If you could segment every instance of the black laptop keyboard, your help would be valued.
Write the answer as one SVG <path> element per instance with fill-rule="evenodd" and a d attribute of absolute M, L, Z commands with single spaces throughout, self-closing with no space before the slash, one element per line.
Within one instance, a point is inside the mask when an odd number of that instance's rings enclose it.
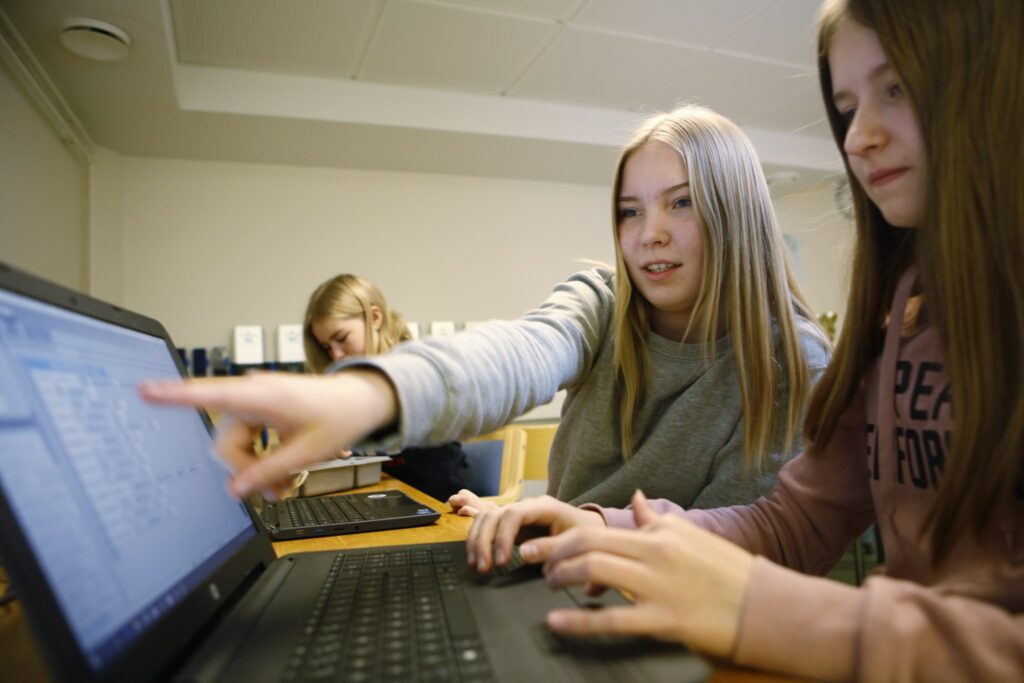
<path fill-rule="evenodd" d="M 283 681 L 413 682 L 489 682 L 495 680 L 449 549 L 384 549 L 370 553 L 339 555 L 334 562 L 307 624 L 302 641 L 291 655 Z"/>
<path fill-rule="evenodd" d="M 354 496 L 340 495 L 306 498 L 298 498 L 285 501 L 286 509 L 292 527 L 302 527 L 319 526 L 346 522 L 377 519 L 378 517 L 365 503 Z"/>

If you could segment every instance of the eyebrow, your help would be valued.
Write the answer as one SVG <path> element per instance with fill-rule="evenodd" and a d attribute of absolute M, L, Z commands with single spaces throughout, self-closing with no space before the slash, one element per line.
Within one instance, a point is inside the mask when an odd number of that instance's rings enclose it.
<path fill-rule="evenodd" d="M 673 193 L 678 190 L 688 187 L 690 182 L 686 181 L 683 182 L 665 189 L 659 194 L 664 195 Z M 632 196 L 619 196 L 617 202 L 633 201 L 637 201 L 637 198 Z"/>
<path fill-rule="evenodd" d="M 887 72 L 892 71 L 892 67 L 888 61 L 883 61 L 871 70 L 867 75 L 867 80 L 872 81 L 877 80 L 879 76 L 884 74 Z M 832 98 L 834 106 L 838 100 L 844 97 L 852 97 L 852 94 L 844 90 L 833 91 Z"/>

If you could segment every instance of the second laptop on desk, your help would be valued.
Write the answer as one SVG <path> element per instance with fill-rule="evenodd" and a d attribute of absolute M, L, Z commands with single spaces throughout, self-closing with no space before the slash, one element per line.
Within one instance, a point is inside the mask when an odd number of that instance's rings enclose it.
<path fill-rule="evenodd" d="M 277 502 L 269 502 L 257 493 L 248 502 L 264 528 L 274 540 L 288 540 L 323 536 L 404 528 L 431 524 L 439 519 L 440 513 L 408 496 L 402 491 L 392 489 L 378 491 L 295 498 Z"/>

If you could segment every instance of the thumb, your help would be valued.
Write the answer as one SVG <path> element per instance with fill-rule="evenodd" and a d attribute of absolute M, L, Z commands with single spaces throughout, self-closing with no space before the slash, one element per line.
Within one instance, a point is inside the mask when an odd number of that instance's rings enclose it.
<path fill-rule="evenodd" d="M 658 517 L 658 515 L 651 505 L 646 497 L 641 490 L 637 489 L 634 494 L 631 503 L 636 525 L 639 528 L 654 522 Z"/>

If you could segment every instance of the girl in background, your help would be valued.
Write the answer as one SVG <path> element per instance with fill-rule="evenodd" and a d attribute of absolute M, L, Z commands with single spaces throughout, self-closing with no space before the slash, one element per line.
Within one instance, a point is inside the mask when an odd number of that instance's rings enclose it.
<path fill-rule="evenodd" d="M 399 343 L 410 340 L 411 336 L 400 314 L 389 308 L 383 295 L 374 284 L 356 275 L 341 274 L 323 283 L 311 294 L 304 317 L 303 338 L 308 371 L 320 375 L 331 364 L 348 357 L 372 356 L 386 353 Z M 439 446 L 423 448 L 406 448 L 382 466 L 383 471 L 442 501 L 462 489 L 467 460 L 458 442 L 450 442 Z"/>
<path fill-rule="evenodd" d="M 1024 140 L 1020 123 L 1024 118 L 1024 5 L 1018 0 L 829 0 L 821 10 L 818 68 L 826 109 L 854 191 L 858 233 L 848 314 L 834 359 L 812 397 L 807 418 L 808 451 L 787 464 L 772 495 L 749 506 L 686 512 L 665 501 L 648 502 L 638 491 L 631 510 L 573 508 L 548 498 L 475 519 L 469 546 L 473 562 L 487 569 L 493 543 L 502 562 L 522 525 L 541 525 L 560 535 L 527 542 L 520 549 L 526 559 L 542 561 L 551 586 L 580 583 L 628 589 L 637 601 L 630 607 L 605 611 L 552 612 L 548 621 L 553 630 L 574 634 L 631 633 L 678 641 L 742 664 L 820 680 L 909 681 L 958 680 L 1019 681 L 1024 671 L 1024 276 Z M 808 575 L 828 572 L 851 542 L 876 521 L 888 556 L 884 575 L 869 578 L 859 589 Z"/>
<path fill-rule="evenodd" d="M 765 179 L 751 142 L 731 121 L 703 107 L 687 106 L 647 120 L 624 149 L 617 169 L 612 200 L 616 272 L 601 268 L 580 272 L 559 285 L 547 301 L 515 321 L 493 322 L 447 338 L 404 344 L 387 354 L 340 362 L 331 376 L 313 388 L 260 376 L 239 379 L 239 384 L 191 382 L 179 387 L 148 387 L 146 395 L 157 400 L 219 404 L 221 409 L 289 426 L 304 446 L 290 450 L 287 442 L 269 458 L 255 464 L 236 434 L 221 436 L 221 451 L 236 469 L 235 491 L 268 486 L 290 467 L 330 454 L 332 448 L 355 444 L 367 449 L 441 442 L 493 430 L 567 389 L 567 395 L 549 459 L 549 493 L 569 502 L 624 506 L 638 487 L 686 506 L 709 507 L 752 501 L 772 488 L 779 467 L 801 449 L 802 416 L 811 387 L 827 361 L 829 348 L 793 278 Z M 486 507 L 476 496 L 464 491 L 449 501 L 464 515 Z M 255 405 L 252 398 L 265 390 L 268 399 Z M 312 394 L 325 396 L 314 406 L 306 397 Z"/>

